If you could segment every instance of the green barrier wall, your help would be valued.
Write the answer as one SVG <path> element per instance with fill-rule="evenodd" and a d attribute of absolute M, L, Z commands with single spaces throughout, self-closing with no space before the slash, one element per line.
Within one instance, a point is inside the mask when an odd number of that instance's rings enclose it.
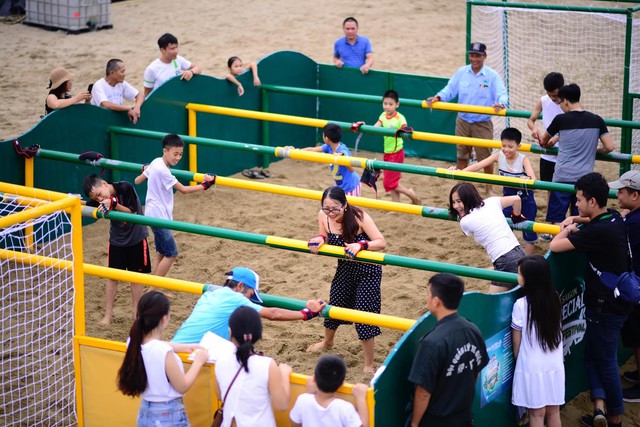
<path fill-rule="evenodd" d="M 272 92 L 253 86 L 251 72 L 238 77 L 245 89 L 245 95 L 238 96 L 236 86 L 223 79 L 200 75 L 188 82 L 172 79 L 150 94 L 142 107 L 140 120 L 133 126 L 125 114 L 83 104 L 56 111 L 39 121 L 31 130 L 17 137 L 23 147 L 38 144 L 47 149 L 66 152 L 98 151 L 111 158 L 132 162 L 147 163 L 162 153 L 160 142 L 132 136 L 118 136 L 112 145 L 106 130 L 111 125 L 188 135 L 188 115 L 185 105 L 191 102 L 319 118 L 349 121 L 361 119 L 373 124 L 382 110 L 381 106 L 365 102 L 334 100 L 298 95 Z M 265 57 L 259 63 L 261 80 L 266 84 L 316 89 L 343 90 L 380 96 L 391 84 L 407 97 L 422 97 L 434 92 L 447 82 L 443 79 L 375 71 L 364 77 L 355 70 L 340 70 L 328 65 L 320 65 L 299 52 L 282 51 Z M 207 137 L 255 144 L 309 146 L 322 140 L 316 128 L 197 113 L 197 136 Z M 46 159 L 35 159 L 35 187 L 64 192 L 80 193 L 84 175 L 95 172 L 95 168 L 83 165 L 69 165 Z M 198 171 L 227 175 L 258 165 L 268 166 L 272 156 L 201 147 L 198 151 Z M 455 113 L 430 112 L 414 107 L 401 109 L 415 129 L 453 134 Z M 8 160 L 0 170 L 0 181 L 24 184 L 24 162 L 14 152 L 11 140 L 0 142 L 0 157 Z M 408 155 L 453 160 L 455 146 L 409 141 L 407 145 Z M 378 153 L 382 150 L 382 137 L 363 137 L 362 147 Z M 134 180 L 135 173 L 125 172 L 120 174 L 107 171 L 104 179 Z M 187 150 L 178 168 L 188 169 L 189 155 Z M 345 133 L 345 141 L 352 148 L 355 134 Z M 437 116 L 442 117 L 440 123 L 431 119 Z M 139 192 L 142 197 L 146 192 L 144 186 Z"/>
<path fill-rule="evenodd" d="M 475 426 L 510 427 L 515 426 L 515 412 L 511 402 L 511 379 L 515 364 L 511 347 L 510 323 L 512 307 L 516 299 L 523 295 L 519 287 L 510 292 L 496 295 L 474 293 L 465 294 L 459 308 L 459 313 L 479 327 L 487 345 L 490 363 L 482 372 L 476 384 L 476 394 L 473 407 Z M 583 303 L 584 283 L 583 274 L 586 263 L 585 257 L 576 251 L 558 254 L 548 253 L 547 258 L 551 266 L 553 283 L 561 298 L 562 309 L 566 383 L 565 401 L 568 402 L 587 388 L 583 359 L 584 355 L 585 309 Z M 376 426 L 401 425 L 410 415 L 407 404 L 413 394 L 414 387 L 407 379 L 420 338 L 435 326 L 436 320 L 428 312 L 407 332 L 391 351 L 384 364 L 385 370 L 374 382 Z M 618 352 L 620 365 L 633 354 L 619 344 Z"/>

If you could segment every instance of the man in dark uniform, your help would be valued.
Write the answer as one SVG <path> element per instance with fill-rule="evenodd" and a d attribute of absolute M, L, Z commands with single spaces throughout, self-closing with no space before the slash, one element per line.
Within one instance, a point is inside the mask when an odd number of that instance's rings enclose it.
<path fill-rule="evenodd" d="M 464 291 L 464 283 L 459 277 L 452 274 L 441 273 L 433 276 L 427 286 L 427 308 L 438 321 L 435 327 L 422 338 L 409 375 L 409 380 L 416 385 L 411 422 L 411 427 L 425 426 L 434 427 L 464 427 L 473 425 L 473 418 L 471 408 L 474 399 L 476 379 L 489 360 L 484 340 L 477 327 L 466 319 L 458 315 L 457 310 Z"/>

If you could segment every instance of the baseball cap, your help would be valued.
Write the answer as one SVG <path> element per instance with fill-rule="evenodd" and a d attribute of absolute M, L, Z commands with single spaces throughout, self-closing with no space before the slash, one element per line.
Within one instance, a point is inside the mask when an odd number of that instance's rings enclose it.
<path fill-rule="evenodd" d="M 640 171 L 636 170 L 630 170 L 632 171 L 625 172 L 618 180 L 608 183 L 609 187 L 613 189 L 619 189 L 627 187 L 636 190 L 640 191 Z"/>
<path fill-rule="evenodd" d="M 227 280 L 228 279 L 243 283 L 245 286 L 250 288 L 254 290 L 254 295 L 250 299 L 255 302 L 259 303 L 263 303 L 263 302 L 259 293 L 259 275 L 252 270 L 248 268 L 244 267 L 236 267 L 231 270 L 231 275 L 227 276 Z"/>
<path fill-rule="evenodd" d="M 485 55 L 486 53 L 486 46 L 484 43 L 474 42 L 470 44 L 469 49 L 467 53 L 472 53 Z"/>

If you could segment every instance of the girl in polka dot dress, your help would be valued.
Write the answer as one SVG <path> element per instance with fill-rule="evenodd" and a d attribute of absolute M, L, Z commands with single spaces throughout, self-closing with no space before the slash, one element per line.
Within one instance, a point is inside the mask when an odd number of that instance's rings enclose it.
<path fill-rule="evenodd" d="M 362 250 L 383 250 L 387 243 L 370 216 L 359 208 L 348 204 L 344 190 L 338 187 L 330 187 L 324 191 L 321 201 L 321 209 L 318 214 L 319 234 L 308 242 L 311 252 L 317 254 L 321 245 L 326 243 L 345 247 L 345 260 L 339 260 L 336 272 L 331 284 L 329 304 L 342 307 L 375 313 L 380 313 L 381 303 L 380 287 L 382 275 L 382 269 L 380 265 L 354 261 L 357 253 Z M 374 337 L 381 333 L 380 328 L 356 323 L 355 327 L 362 344 L 365 359 L 364 372 L 374 373 Z M 312 345 L 306 350 L 310 352 L 332 348 L 336 331 L 339 325 L 352 323 L 331 319 L 324 319 L 325 337 L 321 342 Z"/>

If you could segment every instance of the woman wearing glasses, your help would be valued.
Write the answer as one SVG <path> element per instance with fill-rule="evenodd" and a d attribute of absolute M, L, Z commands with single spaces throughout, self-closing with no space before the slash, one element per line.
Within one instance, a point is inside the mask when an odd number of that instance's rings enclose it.
<path fill-rule="evenodd" d="M 318 214 L 319 234 L 308 241 L 311 252 L 317 254 L 321 246 L 326 243 L 332 245 L 344 247 L 346 260 L 338 260 L 337 269 L 331 284 L 329 304 L 342 307 L 375 313 L 380 313 L 381 303 L 380 287 L 382 275 L 382 269 L 380 265 L 356 261 L 354 259 L 359 251 L 364 250 L 378 251 L 384 249 L 386 245 L 385 240 L 370 216 L 359 208 L 348 204 L 344 190 L 335 186 L 325 189 L 320 203 L 322 207 Z M 355 327 L 362 344 L 365 358 L 364 372 L 374 373 L 374 337 L 381 333 L 380 328 L 356 323 Z M 308 352 L 332 348 L 336 331 L 339 325 L 352 323 L 351 322 L 329 319 L 324 319 L 325 337 L 321 342 L 309 346 Z"/>

